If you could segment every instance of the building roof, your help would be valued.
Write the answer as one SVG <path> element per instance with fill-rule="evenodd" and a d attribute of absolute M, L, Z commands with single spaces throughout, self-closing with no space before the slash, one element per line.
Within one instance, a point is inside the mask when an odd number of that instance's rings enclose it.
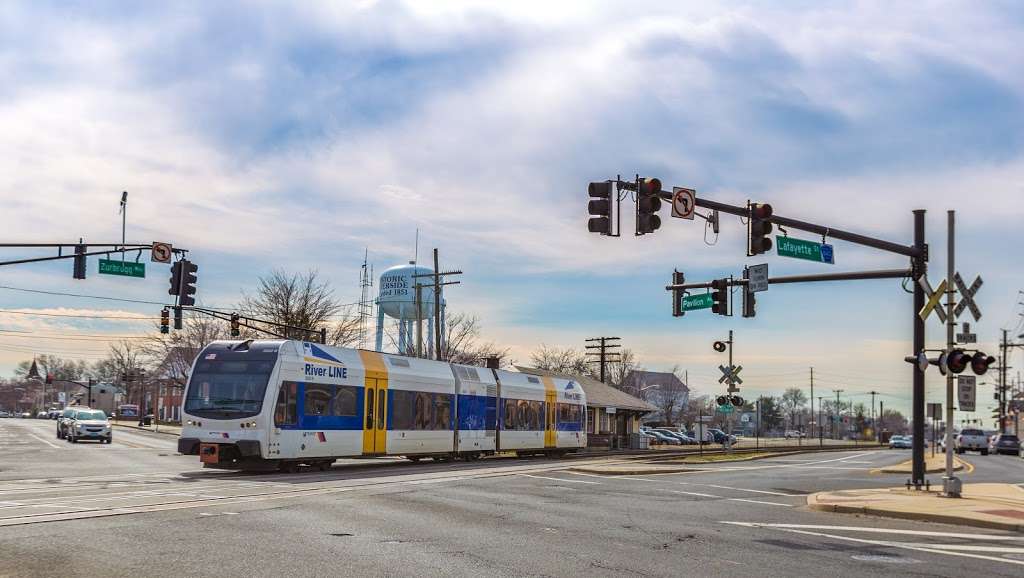
<path fill-rule="evenodd" d="M 586 395 L 588 406 L 605 407 L 646 412 L 658 411 L 657 407 L 645 401 L 603 383 L 591 377 L 567 374 L 541 369 L 519 366 L 514 367 L 522 373 L 539 376 L 553 377 L 574 380 L 582 386 Z"/>
<path fill-rule="evenodd" d="M 688 386 L 681 381 L 678 376 L 671 372 L 659 372 L 639 370 L 631 370 L 624 380 L 624 384 L 637 387 L 656 385 L 671 387 L 680 387 L 685 391 L 689 391 Z"/>

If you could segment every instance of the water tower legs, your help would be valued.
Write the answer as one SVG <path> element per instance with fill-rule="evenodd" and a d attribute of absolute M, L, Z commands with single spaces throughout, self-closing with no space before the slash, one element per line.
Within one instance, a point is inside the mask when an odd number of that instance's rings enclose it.
<path fill-rule="evenodd" d="M 377 323 L 376 328 L 375 351 L 382 351 L 384 327 L 384 319 L 385 313 L 383 308 L 378 307 Z"/>

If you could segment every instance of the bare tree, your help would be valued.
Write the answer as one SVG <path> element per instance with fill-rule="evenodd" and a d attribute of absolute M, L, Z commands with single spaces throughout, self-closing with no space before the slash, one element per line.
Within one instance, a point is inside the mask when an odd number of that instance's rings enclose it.
<path fill-rule="evenodd" d="M 272 330 L 290 339 L 314 340 L 321 329 L 327 329 L 328 343 L 339 346 L 350 345 L 358 341 L 358 316 L 348 313 L 336 297 L 326 281 L 322 281 L 316 270 L 310 270 L 303 274 L 289 274 L 282 270 L 275 270 L 266 276 L 260 278 L 255 295 L 243 297 L 241 308 L 248 316 L 295 328 L 273 328 Z"/>
<path fill-rule="evenodd" d="M 657 388 L 652 388 L 653 394 L 650 401 L 659 408 L 663 416 L 665 422 L 669 425 L 675 425 L 677 418 L 677 411 L 686 403 L 688 395 L 688 391 L 681 377 L 681 370 L 677 365 L 670 371 L 680 379 L 660 382 Z"/>
<path fill-rule="evenodd" d="M 531 353 L 530 359 L 532 367 L 572 375 L 592 375 L 585 353 L 581 350 L 573 348 L 561 348 L 542 344 Z"/>
<path fill-rule="evenodd" d="M 141 370 L 148 372 L 144 344 L 128 340 L 122 340 L 110 344 L 107 357 L 94 363 L 89 373 L 93 377 L 102 382 L 118 383 L 125 387 L 129 399 L 141 401 L 143 386 L 140 373 L 134 380 L 127 381 L 123 378 L 130 372 Z"/>
<path fill-rule="evenodd" d="M 447 312 L 445 316 L 445 338 L 442 344 L 441 358 L 454 363 L 469 365 L 484 365 L 487 357 L 496 357 L 503 360 L 507 359 L 508 349 L 499 348 L 494 342 L 484 342 L 481 337 L 481 328 L 478 316 L 461 313 Z"/>
<path fill-rule="evenodd" d="M 799 387 L 793 387 L 786 389 L 780 400 L 780 405 L 783 410 L 788 413 L 790 418 L 789 422 L 791 428 L 795 428 L 797 413 L 802 411 L 804 405 L 808 399 L 805 393 Z"/>
<path fill-rule="evenodd" d="M 141 346 L 150 366 L 154 368 L 154 378 L 168 380 L 174 385 L 182 387 L 186 384 L 189 371 L 196 356 L 209 343 L 218 340 L 229 339 L 229 326 L 227 322 L 202 314 L 197 313 L 184 316 L 183 329 L 164 334 L 155 331 Z M 256 336 L 243 328 L 242 337 Z"/>
<path fill-rule="evenodd" d="M 614 387 L 621 388 L 627 377 L 633 371 L 639 369 L 634 353 L 631 349 L 623 348 L 618 353 L 615 360 L 606 363 L 606 377 L 608 384 Z M 600 370 L 597 364 L 591 363 L 590 373 L 599 375 Z"/>
<path fill-rule="evenodd" d="M 82 359 L 77 361 L 46 354 L 36 356 L 35 361 L 42 378 L 51 374 L 55 380 L 81 380 L 89 367 Z M 19 363 L 14 372 L 15 377 L 21 379 L 27 378 L 33 360 L 26 360 Z"/>

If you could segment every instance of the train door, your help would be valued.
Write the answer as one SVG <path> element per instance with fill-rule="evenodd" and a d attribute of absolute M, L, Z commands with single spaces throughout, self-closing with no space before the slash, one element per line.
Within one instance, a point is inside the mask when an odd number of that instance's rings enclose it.
<path fill-rule="evenodd" d="M 546 416 L 545 425 L 544 444 L 545 448 L 554 448 L 556 445 L 556 424 L 557 410 L 556 393 L 553 388 L 547 388 L 545 395 Z"/>
<path fill-rule="evenodd" d="M 386 423 L 388 391 L 387 390 L 387 379 L 366 378 L 364 391 L 363 434 L 363 455 L 370 455 L 382 454 L 386 453 Z"/>

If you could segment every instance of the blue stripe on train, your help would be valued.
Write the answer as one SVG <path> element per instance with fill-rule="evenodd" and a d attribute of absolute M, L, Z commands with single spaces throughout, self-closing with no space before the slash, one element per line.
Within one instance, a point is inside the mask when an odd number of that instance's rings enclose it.
<path fill-rule="evenodd" d="M 557 422 L 556 427 L 557 431 L 564 431 L 575 432 L 582 431 L 582 423 L 562 422 Z"/>
<path fill-rule="evenodd" d="M 496 397 L 463 394 L 459 394 L 457 398 L 458 408 L 458 422 L 460 430 L 492 430 L 497 428 L 497 401 Z"/>

